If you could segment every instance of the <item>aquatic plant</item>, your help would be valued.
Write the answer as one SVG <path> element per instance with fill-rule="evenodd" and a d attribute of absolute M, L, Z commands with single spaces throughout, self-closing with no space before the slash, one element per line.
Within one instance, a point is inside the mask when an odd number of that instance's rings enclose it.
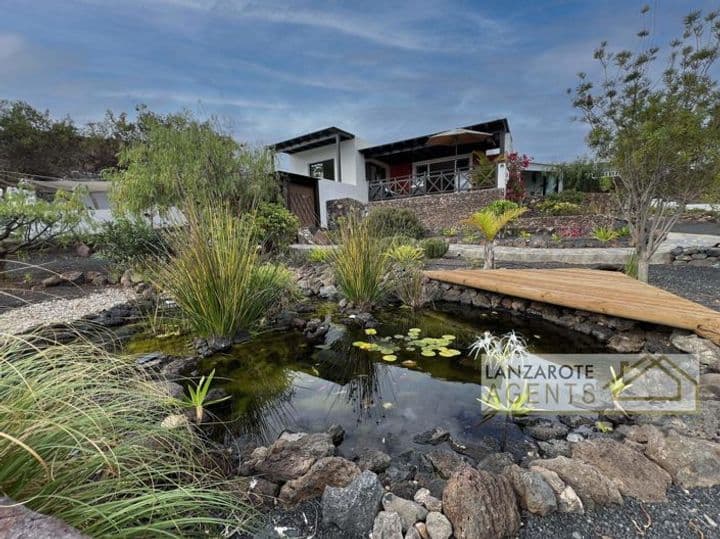
<path fill-rule="evenodd" d="M 386 356 L 392 356 L 388 359 L 382 358 L 387 361 L 394 361 L 398 359 L 395 353 L 400 351 L 414 353 L 418 352 L 422 357 L 432 357 L 439 356 L 447 358 L 454 357 L 461 355 L 461 351 L 449 346 L 456 339 L 456 335 L 445 334 L 438 338 L 428 337 L 420 338 L 421 328 L 411 328 L 406 335 L 399 334 L 380 337 L 373 342 L 355 341 L 353 346 L 369 352 L 378 352 Z M 374 329 L 365 329 L 366 334 L 370 336 L 376 336 L 378 332 Z"/>
<path fill-rule="evenodd" d="M 524 214 L 528 208 L 514 208 L 505 210 L 502 214 L 496 214 L 491 210 L 485 209 L 475 213 L 465 220 L 465 223 L 477 229 L 484 236 L 484 269 L 493 269 L 495 265 L 494 249 L 496 236 L 507 224 Z"/>
<path fill-rule="evenodd" d="M 476 360 L 480 357 L 483 362 L 492 368 L 498 368 L 506 366 L 510 364 L 522 364 L 528 355 L 527 346 L 524 340 L 513 331 L 499 337 L 494 335 L 486 330 L 482 336 L 478 336 L 470 347 L 470 352 Z"/>
<path fill-rule="evenodd" d="M 221 402 L 230 398 L 229 396 L 208 401 L 207 396 L 210 390 L 215 371 L 214 368 L 208 376 L 202 376 L 198 382 L 193 386 L 189 385 L 187 389 L 189 394 L 187 401 L 194 408 L 196 421 L 200 425 L 203 421 L 206 407 L 212 404 Z"/>
<path fill-rule="evenodd" d="M 390 267 L 391 261 L 385 254 L 385 250 L 381 240 L 378 236 L 372 234 L 367 220 L 363 221 L 356 215 L 351 215 L 339 227 L 336 240 L 338 247 L 331 252 L 329 260 L 334 272 L 337 286 L 343 296 L 361 309 L 367 310 L 384 301 L 389 293 L 390 283 L 385 279 Z"/>
<path fill-rule="evenodd" d="M 506 400 L 502 399 L 495 388 L 491 389 L 487 391 L 487 396 L 476 399 L 490 410 L 486 411 L 490 416 L 500 413 L 505 414 L 510 417 L 519 417 L 527 415 L 533 411 L 533 407 L 528 404 L 530 397 L 530 391 L 526 382 L 522 392 L 510 401 L 509 394 L 506 396 Z"/>
<path fill-rule="evenodd" d="M 220 537 L 229 530 L 251 531 L 252 512 L 242 499 L 240 482 L 226 479 L 221 470 L 208 455 L 208 447 L 189 427 L 179 403 L 168 398 L 165 390 L 131 362 L 86 344 L 40 348 L 48 344 L 0 335 L 0 417 L 0 492 L 34 510 L 60 518 L 89 536 L 101 538 L 181 537 L 196 536 Z M 174 418 L 178 428 L 170 428 L 166 418 Z"/>
<path fill-rule="evenodd" d="M 281 304 L 294 289 L 292 274 L 286 269 L 276 264 L 262 263 L 256 232 L 249 219 L 239 219 L 227 208 L 221 207 L 206 211 L 190 208 L 184 211 L 189 225 L 170 233 L 170 242 L 173 252 L 167 264 L 160 269 L 154 278 L 156 285 L 172 297 L 195 333 L 203 337 L 232 337 L 239 329 L 253 329 L 266 316 Z"/>

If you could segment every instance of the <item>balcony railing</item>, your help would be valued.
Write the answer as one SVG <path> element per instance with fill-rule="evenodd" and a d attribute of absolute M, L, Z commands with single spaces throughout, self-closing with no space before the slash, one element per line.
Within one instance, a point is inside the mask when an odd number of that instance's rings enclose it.
<path fill-rule="evenodd" d="M 466 191 L 472 188 L 469 168 L 442 171 L 423 174 L 412 174 L 369 183 L 369 200 L 373 201 L 411 197 L 426 195 Z"/>

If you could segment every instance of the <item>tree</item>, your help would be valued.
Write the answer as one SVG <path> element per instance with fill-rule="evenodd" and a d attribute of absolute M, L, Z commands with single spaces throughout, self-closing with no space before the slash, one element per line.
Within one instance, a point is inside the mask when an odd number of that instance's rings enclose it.
<path fill-rule="evenodd" d="M 83 200 L 86 193 L 81 190 L 56 192 L 52 201 L 37 197 L 29 186 L 21 185 L 17 188 L 8 188 L 0 193 L 0 261 L 9 254 L 25 249 L 39 246 L 61 236 L 75 232 L 80 224 L 88 217 L 88 211 Z"/>
<path fill-rule="evenodd" d="M 720 53 L 720 19 L 716 11 L 703 16 L 700 11 L 693 11 L 684 18 L 682 36 L 670 43 L 666 66 L 659 76 L 654 76 L 660 60 L 660 48 L 652 45 L 649 30 L 639 31 L 640 46 L 637 52 L 626 50 L 611 53 L 604 41 L 593 55 L 603 69 L 599 81 L 593 83 L 587 74 L 581 72 L 573 97 L 573 103 L 590 129 L 587 141 L 599 159 L 606 160 L 611 168 L 618 204 L 628 222 L 636 252 L 639 279 L 647 282 L 650 259 L 679 218 L 688 202 L 701 199 L 718 187 L 720 164 L 720 91 L 711 71 Z M 646 18 L 650 8 L 646 7 L 641 11 Z"/>
<path fill-rule="evenodd" d="M 563 179 L 563 190 L 573 190 L 583 192 L 599 192 L 603 191 L 603 187 L 600 174 L 602 173 L 601 164 L 584 157 L 582 157 L 570 162 L 558 163 L 554 165 L 554 172 Z"/>
<path fill-rule="evenodd" d="M 170 208 L 192 203 L 206 204 L 221 201 L 229 204 L 237 211 L 249 210 L 262 202 L 272 202 L 278 198 L 279 185 L 275 172 L 274 154 L 266 148 L 252 148 L 240 145 L 220 130 L 214 120 L 198 121 L 188 112 L 160 117 L 155 115 L 145 116 L 138 137 L 120 150 L 118 167 L 106 174 L 114 182 L 113 201 L 118 209 L 135 214 L 153 212 L 166 213 Z"/>
<path fill-rule="evenodd" d="M 516 152 L 511 152 L 505 158 L 508 174 L 508 178 L 506 186 L 506 194 L 505 198 L 514 202 L 520 202 L 524 200 L 526 196 L 526 191 L 522 173 L 529 165 L 531 158 L 524 154 L 520 154 Z"/>
<path fill-rule="evenodd" d="M 507 224 L 516 219 L 526 212 L 528 208 L 510 207 L 501 211 L 496 211 L 492 206 L 475 213 L 465 220 L 465 223 L 477 229 L 483 236 L 485 240 L 484 247 L 484 269 L 494 269 L 495 265 L 495 257 L 494 253 L 495 241 L 497 235 Z"/>

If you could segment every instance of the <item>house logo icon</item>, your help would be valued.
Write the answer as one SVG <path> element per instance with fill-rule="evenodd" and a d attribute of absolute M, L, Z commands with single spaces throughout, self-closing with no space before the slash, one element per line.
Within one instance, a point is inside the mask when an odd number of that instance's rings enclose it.
<path fill-rule="evenodd" d="M 696 412 L 698 407 L 698 371 L 697 364 L 691 356 L 678 354 L 664 355 L 648 355 L 641 356 L 636 360 L 631 362 L 624 358 L 618 367 L 619 376 L 604 385 L 602 389 L 611 393 L 611 399 L 621 405 L 622 409 L 629 412 L 656 413 L 665 413 L 672 412 L 689 413 Z"/>

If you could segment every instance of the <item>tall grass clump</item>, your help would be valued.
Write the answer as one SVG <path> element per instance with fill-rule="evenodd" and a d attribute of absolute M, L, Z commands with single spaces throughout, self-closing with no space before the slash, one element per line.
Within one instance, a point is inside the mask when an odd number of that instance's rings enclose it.
<path fill-rule="evenodd" d="M 265 262 L 262 258 L 258 233 L 251 214 L 239 219 L 227 208 L 205 210 L 191 208 L 185 211 L 188 225 L 170 235 L 172 254 L 168 263 L 157 273 L 156 284 L 173 298 L 194 332 L 200 336 L 209 338 L 232 337 L 241 329 L 248 330 L 257 326 L 265 316 L 278 306 L 293 288 L 291 272 L 281 266 Z"/>
<path fill-rule="evenodd" d="M 337 287 L 346 299 L 362 309 L 368 309 L 386 299 L 389 289 L 387 275 L 391 265 L 391 261 L 387 255 L 385 242 L 371 232 L 371 223 L 353 214 L 346 218 L 341 224 L 336 234 L 335 241 L 338 246 L 330 254 L 329 261 L 334 271 Z"/>
<path fill-rule="evenodd" d="M 177 401 L 173 401 L 132 362 L 86 344 L 40 348 L 24 339 L 0 335 L 0 493 L 36 511 L 57 517 L 94 538 L 177 537 L 199 536 L 219 537 L 233 530 L 249 530 L 253 515 L 240 494 L 240 487 L 224 477 L 221 464 L 209 458 L 209 448 L 187 424 L 174 428 L 163 427 L 163 419 L 182 412 Z"/>

